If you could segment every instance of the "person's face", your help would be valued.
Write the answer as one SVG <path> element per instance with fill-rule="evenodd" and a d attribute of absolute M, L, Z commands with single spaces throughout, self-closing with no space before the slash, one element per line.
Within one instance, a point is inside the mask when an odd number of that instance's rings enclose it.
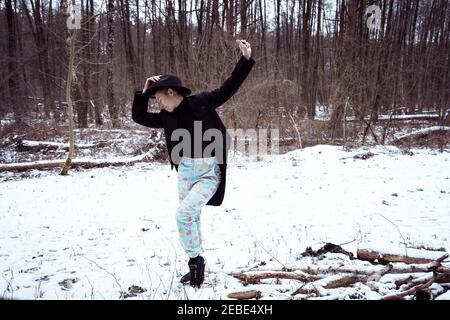
<path fill-rule="evenodd" d="M 177 107 L 179 103 L 179 98 L 178 100 L 177 94 L 173 89 L 169 88 L 170 89 L 165 89 L 159 90 L 155 93 L 155 97 L 157 101 L 161 108 L 169 112 L 173 112 L 173 110 Z"/>

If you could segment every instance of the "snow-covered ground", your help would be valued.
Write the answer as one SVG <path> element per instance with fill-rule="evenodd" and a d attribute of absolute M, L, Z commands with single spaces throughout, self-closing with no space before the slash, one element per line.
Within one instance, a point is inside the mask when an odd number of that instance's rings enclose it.
<path fill-rule="evenodd" d="M 444 249 L 450 251 L 450 153 L 413 148 L 408 155 L 393 147 L 376 147 L 345 151 L 336 146 L 321 145 L 280 155 L 267 156 L 259 163 L 248 157 L 232 156 L 228 172 L 227 189 L 224 203 L 219 207 L 204 207 L 202 214 L 202 230 L 207 270 L 205 285 L 200 289 L 180 286 L 177 279 L 187 271 L 187 259 L 178 241 L 175 218 L 177 203 L 176 173 L 168 165 L 144 164 L 121 168 L 106 168 L 73 172 L 65 178 L 54 172 L 46 172 L 39 177 L 0 183 L 0 297 L 34 299 L 118 299 L 121 293 L 133 285 L 144 287 L 145 291 L 133 299 L 227 299 L 227 293 L 253 289 L 261 290 L 264 299 L 288 299 L 301 284 L 293 280 L 267 281 L 262 284 L 244 286 L 229 273 L 252 269 L 280 269 L 284 266 L 307 266 L 316 263 L 315 258 L 299 256 L 308 247 L 318 248 L 327 242 L 342 244 L 344 249 L 355 253 L 358 244 L 402 248 L 404 240 L 409 247 Z M 375 299 L 396 289 L 386 284 L 378 293 L 359 283 L 344 289 L 330 289 L 328 299 L 345 298 Z M 347 259 L 345 255 L 330 254 L 324 263 L 365 265 L 369 263 Z M 374 155 L 365 160 L 355 156 L 370 152 Z"/>

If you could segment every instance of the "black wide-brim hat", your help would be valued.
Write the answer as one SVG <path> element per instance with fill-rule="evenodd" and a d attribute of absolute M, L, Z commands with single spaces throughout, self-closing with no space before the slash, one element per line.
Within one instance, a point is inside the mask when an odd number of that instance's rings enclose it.
<path fill-rule="evenodd" d="M 149 95 L 150 98 L 155 98 L 155 94 L 158 90 L 171 88 L 175 90 L 180 94 L 184 96 L 187 96 L 192 93 L 190 89 L 183 86 L 181 80 L 177 76 L 171 75 L 162 75 L 161 77 L 160 75 L 160 80 L 147 89 L 145 93 Z"/>

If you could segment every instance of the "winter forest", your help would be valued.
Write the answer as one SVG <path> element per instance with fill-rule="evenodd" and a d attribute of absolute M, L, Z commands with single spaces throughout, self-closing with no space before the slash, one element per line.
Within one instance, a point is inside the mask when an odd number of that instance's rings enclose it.
<path fill-rule="evenodd" d="M 419 300 L 450 299 L 450 74 L 450 0 L 209 0 L 0 0 L 0 300 L 19 299 L 266 300 Z M 193 217 L 183 206 L 183 171 L 173 168 L 168 132 L 170 117 L 183 115 L 181 110 L 209 125 L 210 118 L 199 112 L 207 106 L 233 134 L 225 172 L 217 183 L 226 183 L 224 202 L 216 206 L 196 204 Z M 192 92 L 189 98 L 162 86 L 163 80 L 148 81 L 159 75 L 176 75 Z M 196 231 L 206 264 L 191 259 L 182 240 Z M 183 231 L 180 215 L 186 215 L 199 229 Z M 201 275 L 198 287 L 194 286 L 194 266 Z M 154 98 L 145 90 L 162 85 Z M 188 271 L 186 283 L 179 279 Z M 174 102 L 174 111 L 166 110 Z"/>

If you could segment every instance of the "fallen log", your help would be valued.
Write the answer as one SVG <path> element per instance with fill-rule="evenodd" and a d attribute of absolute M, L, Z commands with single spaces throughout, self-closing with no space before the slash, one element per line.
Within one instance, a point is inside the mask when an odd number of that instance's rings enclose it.
<path fill-rule="evenodd" d="M 450 268 L 442 266 L 434 260 L 433 262 L 425 264 L 411 264 L 407 265 L 402 263 L 390 263 L 386 265 L 373 265 L 365 267 L 360 267 L 352 266 L 354 267 L 338 266 L 319 266 L 297 267 L 288 267 L 289 272 L 302 272 L 311 275 L 336 274 L 345 274 L 366 275 L 370 276 L 377 275 L 383 275 L 387 273 L 392 273 L 396 274 L 401 273 L 414 273 L 435 271 L 441 273 L 450 273 Z M 269 268 L 258 268 L 258 272 L 276 273 L 284 271 L 282 270 L 276 270 Z M 254 270 L 247 270 L 240 273 L 227 273 L 230 275 L 235 276 L 246 273 L 256 271 Z M 219 273 L 223 271 L 215 271 Z"/>
<path fill-rule="evenodd" d="M 291 272 L 285 272 L 279 271 L 281 272 L 275 272 L 253 273 L 249 274 L 241 273 L 233 274 L 233 276 L 237 278 L 245 284 L 256 284 L 260 282 L 260 280 L 267 279 L 286 279 L 297 280 L 303 282 L 308 282 L 317 280 L 319 277 L 312 275 L 308 275 Z"/>
<path fill-rule="evenodd" d="M 377 118 L 379 122 L 388 121 L 409 121 L 414 120 L 439 121 L 440 117 L 439 114 L 435 113 L 437 114 L 420 114 L 400 115 L 396 115 L 392 116 L 388 115 L 381 115 Z M 352 122 L 359 121 L 359 119 L 356 119 L 354 116 L 345 117 L 347 122 Z M 371 118 L 366 116 L 364 119 L 368 121 Z"/>
<path fill-rule="evenodd" d="M 410 140 L 416 138 L 421 138 L 426 137 L 432 135 L 444 135 L 448 133 L 449 130 L 450 132 L 450 127 L 442 126 L 435 126 L 427 128 L 426 128 L 413 131 L 413 132 L 402 135 L 397 137 L 392 140 L 391 139 L 391 143 L 400 142 L 404 140 Z"/>
<path fill-rule="evenodd" d="M 308 294 L 312 292 L 320 293 L 320 288 L 328 289 L 332 289 L 349 286 L 355 283 L 360 282 L 365 282 L 369 276 L 359 275 L 333 275 L 328 277 L 312 282 L 306 284 L 302 286 L 292 293 L 292 295 L 301 294 Z"/>
<path fill-rule="evenodd" d="M 434 263 L 406 265 L 399 263 L 390 263 L 387 265 L 373 265 L 365 267 L 326 266 L 290 267 L 288 267 L 289 272 L 301 272 L 308 275 L 317 276 L 316 278 L 321 278 L 326 274 L 348 274 L 372 276 L 378 278 L 387 273 L 407 273 L 428 272 L 436 270 L 438 272 L 450 272 L 450 269 L 440 266 L 436 267 Z M 257 272 L 262 273 L 264 272 L 268 275 L 284 272 L 283 270 L 276 270 L 269 268 L 264 269 L 258 269 Z M 242 271 L 238 273 L 229 272 L 228 274 L 237 278 L 239 278 L 243 275 L 253 272 L 256 272 L 255 270 L 248 270 L 246 271 Z M 216 272 L 218 273 L 223 271 L 218 271 L 210 270 L 210 272 Z"/>
<path fill-rule="evenodd" d="M 426 272 L 435 271 L 439 273 L 450 273 L 450 268 L 442 266 L 437 261 L 433 261 L 433 262 L 426 264 L 411 264 L 407 265 L 400 263 L 392 263 L 388 264 L 391 265 L 393 269 L 389 272 L 391 273 L 411 273 Z"/>
<path fill-rule="evenodd" d="M 397 289 L 398 289 L 403 285 L 409 285 L 413 283 L 413 281 L 414 277 L 412 275 L 408 275 L 406 278 L 399 280 L 394 281 L 395 284 Z"/>
<path fill-rule="evenodd" d="M 330 281 L 323 287 L 326 289 L 331 289 L 348 286 L 358 282 L 363 282 L 368 278 L 365 276 L 349 275 L 345 275 L 340 278 Z"/>
<path fill-rule="evenodd" d="M 450 273 L 437 273 L 434 278 L 436 283 L 450 283 Z"/>
<path fill-rule="evenodd" d="M 72 160 L 71 164 L 71 168 L 83 168 L 87 169 L 92 168 L 100 168 L 114 166 L 122 166 L 131 165 L 135 163 L 144 161 L 148 158 L 152 158 L 151 153 L 147 153 L 142 155 L 134 157 L 114 159 L 102 160 L 93 159 L 89 160 L 84 160 L 76 159 Z M 32 170 L 34 169 L 41 170 L 57 168 L 61 168 L 64 164 L 65 160 L 46 160 L 42 161 L 38 161 L 25 163 L 0 164 L 0 172 L 9 171 L 16 172 Z"/>
<path fill-rule="evenodd" d="M 394 281 L 397 287 L 398 288 L 405 284 L 409 284 L 411 287 L 419 282 L 425 282 L 434 277 L 434 282 L 439 284 L 446 283 L 450 283 L 450 270 L 442 268 L 438 268 L 435 270 L 424 270 L 418 272 L 428 272 L 427 275 L 418 275 L 413 272 L 397 273 L 396 276 L 404 277 Z M 395 272 L 389 272 L 392 274 Z M 433 273 L 430 271 L 434 271 Z M 417 272 L 419 271 L 414 271 Z"/>
<path fill-rule="evenodd" d="M 260 299 L 262 296 L 261 291 L 251 290 L 249 291 L 237 292 L 228 294 L 227 297 L 231 299 L 243 300 L 254 299 Z"/>
<path fill-rule="evenodd" d="M 48 142 L 48 143 L 32 141 L 24 140 L 20 140 L 15 144 L 15 149 L 16 147 L 17 151 L 24 152 L 35 152 L 43 150 L 56 150 L 64 147 L 63 144 L 56 143 L 52 143 Z"/>
<path fill-rule="evenodd" d="M 364 260 L 372 262 L 377 261 L 382 264 L 386 264 L 394 262 L 402 262 L 408 264 L 424 264 L 432 262 L 437 262 L 439 263 L 448 258 L 448 254 L 440 251 L 434 251 L 419 249 L 415 249 L 407 248 L 403 249 L 387 248 L 378 248 L 362 247 L 357 249 L 357 259 Z"/>
<path fill-rule="evenodd" d="M 54 150 L 68 150 L 69 148 L 68 143 L 49 142 L 43 141 L 19 140 L 15 145 L 16 149 L 21 152 L 35 152 L 45 150 L 45 151 Z M 78 149 L 99 148 L 107 146 L 116 141 L 114 140 L 110 141 L 99 141 L 91 143 L 79 144 L 75 145 L 75 148 Z"/>
<path fill-rule="evenodd" d="M 433 277 L 426 282 L 415 286 L 405 291 L 401 292 L 397 294 L 383 296 L 382 300 L 401 300 L 406 296 L 414 294 L 427 288 L 432 285 L 435 281 L 435 278 Z"/>

